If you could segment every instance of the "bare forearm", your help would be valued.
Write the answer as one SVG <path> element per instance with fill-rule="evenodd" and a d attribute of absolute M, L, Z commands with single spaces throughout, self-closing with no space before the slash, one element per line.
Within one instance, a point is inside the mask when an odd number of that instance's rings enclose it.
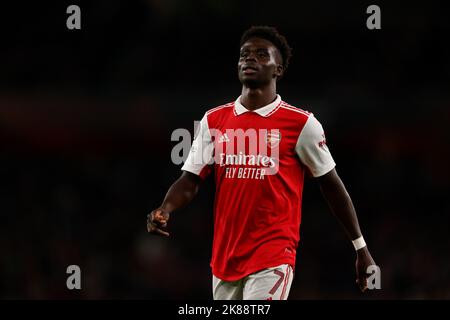
<path fill-rule="evenodd" d="M 331 209 L 334 214 L 343 226 L 350 240 L 354 240 L 361 237 L 361 233 L 356 213 L 352 201 L 341 180 L 334 169 L 332 171 L 318 178 L 321 190 Z M 357 283 L 363 293 L 368 287 L 367 283 L 368 271 L 368 267 L 376 264 L 366 246 L 363 243 L 363 246 L 358 248 L 355 246 L 357 258 L 355 266 L 356 268 Z"/>
<path fill-rule="evenodd" d="M 190 203 L 197 193 L 199 189 L 200 182 L 200 178 L 191 173 L 187 172 L 183 172 L 180 178 L 175 181 L 169 189 L 165 197 L 161 206 L 162 209 L 167 211 L 172 212 L 181 208 L 185 206 Z"/>
<path fill-rule="evenodd" d="M 319 178 L 319 182 L 322 193 L 328 204 L 331 210 L 343 226 L 350 240 L 353 240 L 360 237 L 361 233 L 356 212 L 351 199 L 344 185 L 334 169 L 333 171 Z"/>

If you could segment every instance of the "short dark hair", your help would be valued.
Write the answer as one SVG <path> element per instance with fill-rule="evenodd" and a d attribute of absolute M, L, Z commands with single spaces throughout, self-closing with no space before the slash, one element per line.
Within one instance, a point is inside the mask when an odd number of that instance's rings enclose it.
<path fill-rule="evenodd" d="M 289 61 L 292 55 L 292 49 L 288 44 L 286 38 L 278 32 L 276 28 L 268 26 L 252 26 L 244 32 L 241 38 L 240 43 L 240 47 L 247 41 L 251 38 L 261 38 L 270 41 L 279 51 L 281 55 L 282 59 L 282 63 L 284 71 L 288 68 Z"/>

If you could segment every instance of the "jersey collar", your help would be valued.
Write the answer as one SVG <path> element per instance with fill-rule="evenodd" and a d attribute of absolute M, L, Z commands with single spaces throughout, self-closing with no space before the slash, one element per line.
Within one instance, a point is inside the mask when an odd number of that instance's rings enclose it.
<path fill-rule="evenodd" d="M 277 98 L 271 103 L 265 106 L 260 108 L 253 111 L 249 110 L 243 106 L 240 102 L 241 95 L 236 100 L 234 104 L 234 114 L 237 116 L 242 114 L 246 112 L 254 112 L 264 117 L 266 117 L 272 114 L 280 105 L 282 100 L 281 99 L 280 95 L 277 94 Z"/>

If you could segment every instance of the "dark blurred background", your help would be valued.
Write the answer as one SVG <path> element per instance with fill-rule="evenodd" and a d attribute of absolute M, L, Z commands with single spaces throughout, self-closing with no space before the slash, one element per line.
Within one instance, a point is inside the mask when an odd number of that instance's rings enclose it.
<path fill-rule="evenodd" d="M 241 32 L 252 25 L 273 25 L 286 36 L 295 51 L 289 69 L 277 88 L 284 101 L 313 112 L 322 123 L 340 175 L 352 196 L 367 243 L 381 270 L 382 289 L 360 295 L 354 282 L 354 251 L 342 228 L 331 214 L 314 180 L 306 181 L 298 261 L 290 299 L 450 299 L 449 182 L 450 67 L 449 20 L 439 1 L 382 3 L 378 2 L 272 1 L 203 0 L 73 1 L 1 6 L 0 19 L 0 299 L 208 299 L 212 298 L 209 263 L 212 237 L 213 180 L 208 180 L 193 203 L 183 210 L 172 215 L 168 240 L 146 234 L 146 215 L 160 204 L 168 187 L 180 175 L 180 166 L 171 162 L 171 132 L 179 127 L 193 131 L 194 123 L 208 109 L 234 100 L 241 92 L 236 70 Z M 82 291 L 66 289 L 67 265 L 80 265 L 82 272 Z M 381 6 L 381 30 L 366 29 L 366 8 L 372 3 Z M 73 3 L 81 7 L 81 30 L 66 29 L 66 8 Z"/>

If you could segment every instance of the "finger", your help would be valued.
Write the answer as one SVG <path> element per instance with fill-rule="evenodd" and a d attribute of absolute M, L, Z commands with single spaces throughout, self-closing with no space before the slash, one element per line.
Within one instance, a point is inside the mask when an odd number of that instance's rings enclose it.
<path fill-rule="evenodd" d="M 155 211 L 155 218 L 160 219 L 169 220 L 169 215 L 170 217 L 169 213 L 160 209 L 159 209 Z"/>
<path fill-rule="evenodd" d="M 154 216 L 155 217 L 159 216 L 161 214 L 161 210 L 157 209 L 158 210 L 154 210 L 152 213 Z"/>
<path fill-rule="evenodd" d="M 161 235 L 167 237 L 169 236 L 169 233 L 158 228 L 154 228 L 152 232 L 150 232 L 150 233 L 158 235 Z"/>
<path fill-rule="evenodd" d="M 167 226 L 167 221 L 165 220 L 154 220 L 152 223 L 156 225 L 156 226 L 161 228 L 161 227 L 163 228 Z"/>
<path fill-rule="evenodd" d="M 147 223 L 152 223 L 154 219 L 154 212 L 152 212 L 148 214 L 147 217 Z"/>
<path fill-rule="evenodd" d="M 163 228 L 167 227 L 167 221 L 163 220 L 165 221 L 158 221 L 156 220 L 149 223 L 152 224 L 156 227 L 161 228 Z"/>
<path fill-rule="evenodd" d="M 160 227 L 164 227 L 164 225 L 167 225 L 167 220 L 163 217 L 160 215 L 156 215 L 155 212 L 153 212 L 147 215 L 147 223 L 150 224 L 155 224 Z"/>
<path fill-rule="evenodd" d="M 164 214 L 162 210 L 158 209 L 154 211 L 154 218 L 157 219 L 164 219 Z"/>
<path fill-rule="evenodd" d="M 157 209 L 150 213 L 150 214 L 148 217 L 153 221 L 158 221 L 162 223 L 167 222 L 169 219 L 169 213 L 163 211 L 159 209 Z"/>
<path fill-rule="evenodd" d="M 367 290 L 367 279 L 363 277 L 356 280 L 356 281 L 361 291 L 363 292 Z"/>
<path fill-rule="evenodd" d="M 151 233 L 155 229 L 158 227 L 155 223 L 151 222 L 147 222 L 147 231 Z"/>
<path fill-rule="evenodd" d="M 150 233 L 156 234 L 160 234 L 165 236 L 169 236 L 169 233 L 165 231 L 160 229 L 162 227 L 154 223 L 148 223 L 147 226 L 147 231 Z"/>
<path fill-rule="evenodd" d="M 160 228 L 159 224 L 158 224 L 154 222 L 149 222 L 151 223 L 147 223 L 147 228 L 149 232 L 153 232 L 154 229 Z"/>

